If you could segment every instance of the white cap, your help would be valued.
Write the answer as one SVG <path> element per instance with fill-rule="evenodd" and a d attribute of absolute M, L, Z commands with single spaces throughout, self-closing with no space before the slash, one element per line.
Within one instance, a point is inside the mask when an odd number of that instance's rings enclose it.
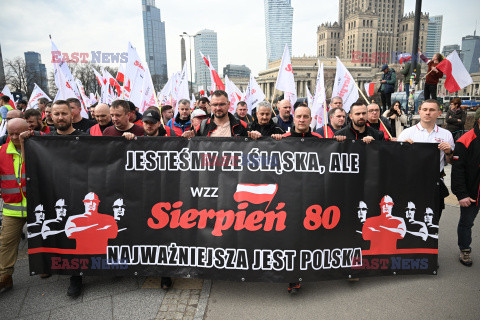
<path fill-rule="evenodd" d="M 119 207 L 124 205 L 123 199 L 121 198 L 117 199 L 113 204 L 114 208 L 116 206 L 120 206 Z"/>
<path fill-rule="evenodd" d="M 194 119 L 195 117 L 206 116 L 207 114 L 201 109 L 195 109 L 191 114 L 191 119 Z"/>
<path fill-rule="evenodd" d="M 44 210 L 43 205 L 39 204 L 41 205 L 39 205 L 35 208 L 34 212 L 39 212 L 39 211 L 43 212 Z"/>
<path fill-rule="evenodd" d="M 56 202 L 55 206 L 65 206 L 65 201 L 64 199 L 60 199 Z"/>

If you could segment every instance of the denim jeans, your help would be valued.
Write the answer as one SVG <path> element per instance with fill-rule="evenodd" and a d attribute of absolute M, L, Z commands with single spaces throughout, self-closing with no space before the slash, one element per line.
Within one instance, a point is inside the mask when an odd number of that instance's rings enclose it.
<path fill-rule="evenodd" d="M 479 211 L 480 207 L 473 204 L 468 207 L 460 207 L 460 219 L 458 225 L 457 231 L 458 237 L 458 245 L 461 250 L 470 249 L 470 245 L 472 241 L 471 230 L 474 224 L 474 221 Z"/>

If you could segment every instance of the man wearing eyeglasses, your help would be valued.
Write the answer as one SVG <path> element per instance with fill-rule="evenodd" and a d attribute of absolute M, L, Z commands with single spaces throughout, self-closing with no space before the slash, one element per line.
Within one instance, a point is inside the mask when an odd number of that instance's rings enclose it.
<path fill-rule="evenodd" d="M 195 136 L 220 137 L 230 137 L 247 136 L 254 139 L 261 137 L 261 134 L 257 131 L 247 131 L 247 125 L 244 121 L 238 120 L 231 114 L 228 112 L 229 106 L 228 96 L 226 92 L 222 90 L 216 90 L 212 95 L 210 104 L 212 112 L 212 116 L 210 118 L 203 120 L 195 130 L 186 131 L 182 136 L 187 138 Z"/>
<path fill-rule="evenodd" d="M 390 137 L 389 132 L 391 132 L 391 128 L 388 119 L 380 115 L 380 108 L 378 104 L 372 103 L 367 106 L 367 116 L 368 120 L 367 121 L 367 125 L 374 128 L 375 129 L 380 131 L 383 132 L 385 140 L 390 140 Z"/>
<path fill-rule="evenodd" d="M 420 237 L 424 242 L 428 237 L 428 230 L 424 222 L 419 221 L 415 221 L 415 216 L 416 208 L 414 203 L 412 202 L 408 202 L 406 209 L 405 216 L 407 220 L 406 221 L 407 234 L 414 236 L 418 241 L 418 237 Z M 408 239 L 407 235 L 404 239 Z"/>

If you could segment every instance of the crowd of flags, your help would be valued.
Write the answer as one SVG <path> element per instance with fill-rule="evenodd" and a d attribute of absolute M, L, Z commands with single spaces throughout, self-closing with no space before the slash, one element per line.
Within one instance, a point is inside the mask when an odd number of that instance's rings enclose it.
<path fill-rule="evenodd" d="M 172 105 L 176 111 L 176 103 L 182 99 L 190 100 L 193 106 L 195 99 L 193 94 L 189 96 L 188 76 L 189 72 L 185 61 L 182 72 L 173 73 L 157 96 L 148 66 L 139 56 L 132 44 L 128 43 L 128 58 L 127 63 L 120 63 L 116 77 L 103 68 L 99 71 L 92 67 L 100 88 L 101 93 L 91 93 L 87 96 L 81 81 L 73 76 L 65 59 L 58 62 L 53 61 L 54 78 L 58 91 L 54 100 L 73 98 L 80 100 L 83 106 L 82 116 L 87 118 L 87 109 L 96 102 L 111 104 L 115 99 L 125 99 L 134 103 L 142 114 L 150 106 Z M 261 102 L 268 99 L 251 73 L 247 89 L 243 92 L 225 75 L 224 84 L 212 64 L 210 58 L 199 53 L 210 71 L 211 87 L 201 91 L 200 95 L 205 96 L 218 89 L 226 91 L 229 97 L 230 104 L 229 111 L 233 113 L 238 102 L 243 101 L 247 102 L 248 113 L 252 114 L 253 109 Z M 445 88 L 451 93 L 458 91 L 474 82 L 455 51 L 454 51 L 436 67 L 446 74 Z M 326 125 L 326 113 L 327 109 L 324 70 L 324 65 L 318 60 L 318 70 L 315 89 L 313 94 L 306 88 L 308 106 L 311 110 L 313 119 L 312 127 L 317 129 Z M 359 88 L 351 74 L 337 56 L 336 74 L 332 93 L 332 97 L 338 96 L 342 98 L 344 109 L 348 112 L 352 104 L 359 99 Z M 275 89 L 284 93 L 284 98 L 290 100 L 292 107 L 297 100 L 297 92 L 289 49 L 285 46 L 276 82 Z M 41 97 L 51 100 L 36 83 L 26 108 L 36 108 Z M 373 96 L 376 82 L 365 83 L 365 90 L 368 96 Z M 0 94 L 9 96 L 11 106 L 15 109 L 15 102 L 9 89 L 6 85 Z M 411 55 L 407 53 L 398 55 L 400 63 L 411 60 Z M 59 52 L 58 48 L 51 39 L 51 52 Z M 425 56 L 419 55 L 424 62 L 428 62 Z"/>

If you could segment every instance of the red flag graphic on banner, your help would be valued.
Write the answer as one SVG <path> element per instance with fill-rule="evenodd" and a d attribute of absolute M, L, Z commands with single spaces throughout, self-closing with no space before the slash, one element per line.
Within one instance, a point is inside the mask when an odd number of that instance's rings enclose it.
<path fill-rule="evenodd" d="M 234 200 L 237 202 L 242 202 L 246 201 L 255 204 L 260 204 L 268 201 L 267 208 L 274 197 L 278 189 L 277 184 L 238 184 L 236 191 L 234 195 Z"/>

